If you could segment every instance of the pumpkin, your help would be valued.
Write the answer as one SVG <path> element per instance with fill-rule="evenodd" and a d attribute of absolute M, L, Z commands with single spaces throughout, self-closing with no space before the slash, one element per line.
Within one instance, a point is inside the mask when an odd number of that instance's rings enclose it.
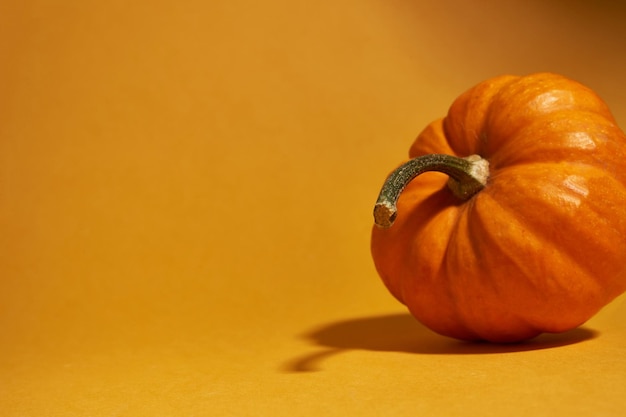
<path fill-rule="evenodd" d="M 437 333 L 459 339 L 498 342 L 516 342 L 532 338 L 544 332 L 563 332 L 577 327 L 626 290 L 626 139 L 607 106 L 592 90 L 568 78 L 553 73 L 541 73 L 525 76 L 500 76 L 480 83 L 459 96 L 451 106 L 446 117 L 427 126 L 410 147 L 409 159 L 392 172 L 384 183 L 374 210 L 375 224 L 371 238 L 371 250 L 376 270 L 389 291 L 423 324 Z"/>

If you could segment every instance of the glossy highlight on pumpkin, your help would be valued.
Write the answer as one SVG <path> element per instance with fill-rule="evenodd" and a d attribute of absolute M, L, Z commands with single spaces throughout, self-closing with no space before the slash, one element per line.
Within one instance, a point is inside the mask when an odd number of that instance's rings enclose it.
<path fill-rule="evenodd" d="M 376 269 L 387 288 L 421 322 L 438 333 L 459 339 L 516 342 L 534 337 L 543 332 L 563 332 L 581 325 L 626 289 L 626 138 L 607 106 L 591 89 L 558 74 L 540 73 L 522 77 L 501 76 L 483 82 L 466 91 L 452 104 L 446 117 L 427 126 L 410 147 L 409 159 L 433 155 L 448 155 L 461 158 L 477 155 L 489 162 L 489 175 L 484 188 L 465 201 L 450 191 L 448 175 L 438 172 L 425 172 L 406 183 L 397 201 L 397 210 L 392 227 L 373 227 L 371 249 Z"/>

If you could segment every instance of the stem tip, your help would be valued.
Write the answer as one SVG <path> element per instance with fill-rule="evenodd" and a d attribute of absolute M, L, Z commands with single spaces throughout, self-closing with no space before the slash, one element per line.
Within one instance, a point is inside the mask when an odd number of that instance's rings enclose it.
<path fill-rule="evenodd" d="M 376 203 L 374 210 L 374 216 L 375 224 L 379 227 L 384 228 L 388 228 L 392 225 L 395 220 L 397 214 L 397 210 L 394 204 L 387 201 Z"/>

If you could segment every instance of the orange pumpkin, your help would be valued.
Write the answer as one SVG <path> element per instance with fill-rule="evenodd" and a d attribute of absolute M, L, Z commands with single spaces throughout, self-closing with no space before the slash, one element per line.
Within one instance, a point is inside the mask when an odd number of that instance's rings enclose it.
<path fill-rule="evenodd" d="M 371 249 L 376 269 L 388 289 L 422 323 L 438 333 L 459 339 L 515 342 L 534 337 L 543 332 L 563 332 L 581 325 L 609 302 L 626 290 L 626 137 L 617 125 L 606 104 L 589 88 L 559 75 L 541 73 L 523 77 L 503 76 L 482 82 L 461 95 L 452 105 L 446 117 L 431 124 L 417 137 L 409 152 L 410 159 L 391 173 L 384 185 L 374 211 L 376 224 L 372 233 Z"/>

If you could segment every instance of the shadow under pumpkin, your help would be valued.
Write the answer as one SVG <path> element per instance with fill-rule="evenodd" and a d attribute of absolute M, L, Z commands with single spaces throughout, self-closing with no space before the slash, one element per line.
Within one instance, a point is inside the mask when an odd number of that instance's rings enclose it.
<path fill-rule="evenodd" d="M 554 348 L 582 342 L 598 336 L 596 331 L 583 327 L 557 334 L 543 334 L 533 339 L 519 343 L 509 344 L 496 344 L 485 342 L 465 342 L 441 336 L 429 330 L 407 313 L 351 319 L 326 324 L 303 335 L 313 346 L 322 348 L 292 360 L 282 366 L 284 372 L 302 372 L 319 371 L 325 359 L 354 350 L 362 350 L 382 352 L 400 352 L 416 354 L 447 354 L 451 355 L 466 354 L 500 354 Z"/>

